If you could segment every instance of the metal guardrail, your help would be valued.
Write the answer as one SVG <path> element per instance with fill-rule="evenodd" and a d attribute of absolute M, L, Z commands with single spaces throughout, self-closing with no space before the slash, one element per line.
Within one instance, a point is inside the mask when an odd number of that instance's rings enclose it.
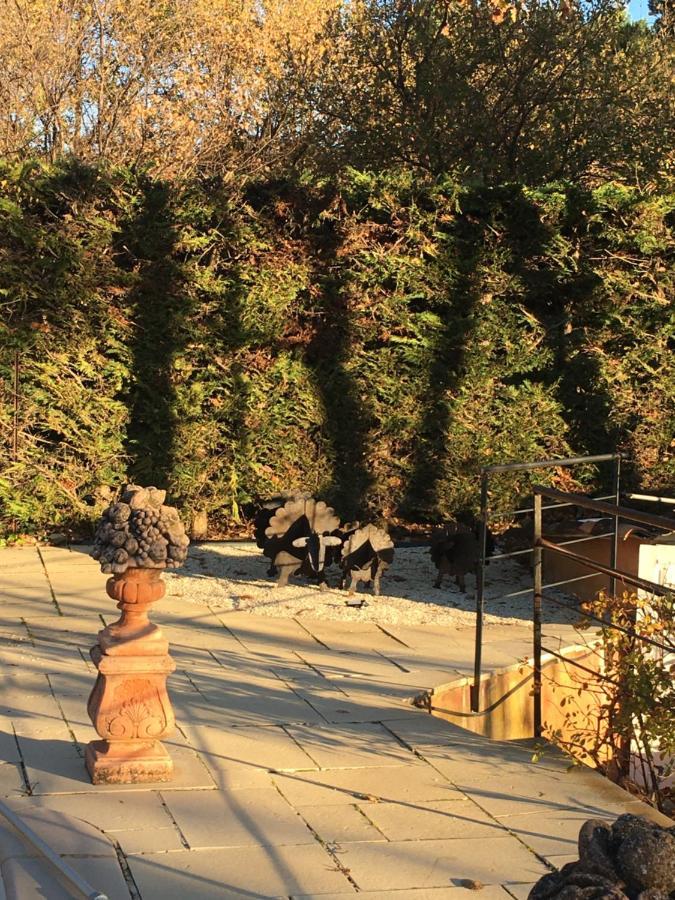
<path fill-rule="evenodd" d="M 613 463 L 612 484 L 612 494 L 597 498 L 599 502 L 610 499 L 619 504 L 622 454 L 610 453 L 560 459 L 551 459 L 495 465 L 483 468 L 481 474 L 481 507 L 479 549 L 480 553 L 476 587 L 476 620 L 473 682 L 471 686 L 471 711 L 480 712 L 480 684 L 482 668 L 483 628 L 484 623 L 486 568 L 488 561 L 486 554 L 488 526 L 492 515 L 489 506 L 489 490 L 490 480 L 493 475 L 510 472 L 534 471 L 540 469 L 556 467 L 569 467 L 609 462 Z M 578 539 L 569 543 L 581 542 L 601 538 L 611 538 L 610 551 L 610 565 L 615 567 L 618 550 L 618 518 L 614 517 L 614 530 L 608 534 Z M 559 492 L 558 502 L 546 505 L 547 510 L 577 505 L 565 494 Z M 506 559 L 532 553 L 531 548 L 499 554 L 488 559 Z M 533 506 L 500 514 L 500 519 L 506 515 L 517 516 L 536 512 Z M 595 573 L 588 576 L 560 581 L 545 587 L 557 587 L 587 578 L 597 577 Z M 529 589 L 494 598 L 502 599 L 520 594 L 531 593 Z M 610 586 L 614 591 L 614 582 Z"/>
<path fill-rule="evenodd" d="M 87 900 L 108 900 L 107 895 L 95 889 L 76 871 L 66 862 L 31 828 L 8 806 L 0 800 L 0 814 L 20 835 L 31 847 L 55 869 L 57 874 L 73 893 L 73 896 Z"/>
<path fill-rule="evenodd" d="M 542 733 L 542 652 L 554 652 L 542 646 L 542 611 L 543 593 L 547 586 L 543 584 L 542 562 L 544 549 L 571 559 L 597 573 L 610 575 L 613 585 L 618 581 L 631 585 L 656 596 L 665 596 L 672 593 L 672 589 L 616 568 L 616 552 L 608 566 L 588 557 L 571 552 L 562 545 L 543 538 L 543 499 L 560 500 L 564 498 L 574 506 L 612 516 L 617 524 L 614 531 L 618 533 L 618 521 L 623 520 L 667 532 L 675 532 L 675 520 L 642 512 L 618 504 L 611 504 L 581 495 L 536 485 L 534 489 L 533 586 L 533 669 L 534 737 L 540 737 Z M 586 617 L 626 634 L 665 652 L 675 652 L 675 645 L 668 645 L 639 634 L 633 629 L 610 623 L 588 613 L 583 613 Z M 566 663 L 584 669 L 582 665 L 571 659 L 565 658 Z M 569 605 L 552 600 L 562 606 Z"/>

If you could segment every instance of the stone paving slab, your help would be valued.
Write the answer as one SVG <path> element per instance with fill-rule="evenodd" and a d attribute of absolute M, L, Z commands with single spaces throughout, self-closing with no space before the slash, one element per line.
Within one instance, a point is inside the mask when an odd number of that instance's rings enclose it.
<path fill-rule="evenodd" d="M 359 808 L 370 821 L 391 841 L 408 841 L 455 838 L 470 839 L 488 839 L 503 836 L 503 827 L 469 800 L 457 799 L 445 801 L 419 801 L 403 805 L 399 803 L 360 803 Z"/>
<path fill-rule="evenodd" d="M 0 556 L 0 569 L 11 569 L 22 570 L 37 565 L 42 567 L 42 561 L 37 550 L 37 546 L 12 547 L 1 548 Z"/>
<path fill-rule="evenodd" d="M 335 622 L 303 616 L 302 625 L 309 631 L 316 641 L 331 650 L 339 653 L 365 649 L 382 652 L 404 649 L 402 643 L 385 630 L 373 623 Z"/>
<path fill-rule="evenodd" d="M 403 707 L 410 705 L 413 692 L 404 689 L 400 692 L 403 696 L 378 695 L 373 687 L 364 686 L 360 692 L 356 684 L 337 687 L 329 685 L 322 687 L 314 686 L 310 689 L 297 685 L 293 689 L 296 694 L 305 701 L 329 724 L 339 724 L 370 723 L 380 721 L 389 715 L 398 714 Z"/>
<path fill-rule="evenodd" d="M 452 888 L 431 888 L 377 891 L 360 891 L 357 896 L 366 900 L 420 900 L 467 900 L 473 895 L 465 888 L 450 887 Z M 485 885 L 476 896 L 483 900 L 509 900 L 511 885 L 507 888 L 493 885 Z M 292 900 L 347 900 L 354 897 L 356 892 L 351 893 L 303 895 L 293 895 Z M 525 895 L 521 900 L 527 900 Z"/>
<path fill-rule="evenodd" d="M 339 892 L 349 888 L 349 882 L 332 857 L 318 843 L 300 848 L 294 846 L 266 847 L 251 847 L 215 850 L 200 850 L 163 854 L 150 854 L 129 857 L 129 867 L 144 900 L 185 900 L 196 897 L 217 900 L 232 897 L 286 897 L 290 894 L 301 894 Z"/>
<path fill-rule="evenodd" d="M 4 763 L 21 763 L 21 757 L 16 739 L 12 729 L 11 722 L 4 717 L 0 717 L 0 760 Z"/>
<path fill-rule="evenodd" d="M 88 566 L 89 569 L 101 575 L 97 566 L 92 564 L 90 553 L 92 549 L 92 544 L 77 544 L 67 547 L 47 546 L 41 545 L 38 552 L 50 572 L 55 567 L 63 565 L 69 568 L 81 564 Z"/>
<path fill-rule="evenodd" d="M 317 806 L 353 804 L 360 800 L 380 800 L 405 804 L 428 800 L 446 800 L 462 796 L 452 784 L 430 766 L 416 764 L 412 766 L 398 767 L 329 770 L 320 772 L 308 772 L 274 775 L 273 780 L 285 797 L 295 806 Z"/>
<path fill-rule="evenodd" d="M 363 890 L 399 890 L 424 887 L 440 887 L 459 886 L 462 880 L 477 880 L 484 884 L 535 881 L 550 870 L 515 838 L 491 838 L 488 849 L 484 844 L 482 853 L 474 839 L 430 840 L 377 843 L 344 843 L 340 845 L 339 860 L 348 870 L 356 885 Z"/>
<path fill-rule="evenodd" d="M 14 671 L 23 672 L 30 671 L 47 673 L 55 673 L 60 671 L 64 668 L 87 669 L 88 664 L 80 649 L 74 645 L 61 647 L 54 644 L 41 645 L 37 641 L 34 646 L 27 645 L 9 650 L 0 650 L 0 671 L 9 672 Z"/>
<path fill-rule="evenodd" d="M 10 804 L 27 826 L 31 829 L 96 889 L 100 890 L 105 884 L 105 891 L 110 900 L 130 900 L 129 888 L 120 866 L 115 847 L 98 829 L 80 820 L 46 808 L 29 807 L 25 801 Z M 44 897 L 50 900 L 71 899 L 74 894 L 63 885 L 55 868 L 17 831 L 0 816 L 0 896 L 6 896 L 8 900 L 27 900 L 34 897 Z"/>
<path fill-rule="evenodd" d="M 298 807 L 298 812 L 323 843 L 331 845 L 346 842 L 375 841 L 387 841 L 382 831 L 378 830 L 356 804 L 355 804 L 339 806 L 305 806 Z"/>
<path fill-rule="evenodd" d="M 61 855 L 117 858 L 115 849 L 111 842 L 107 840 L 100 830 L 88 823 L 73 819 L 49 808 L 27 808 L 25 803 L 14 801 L 9 804 L 12 810 L 19 814 L 26 825 L 30 828 L 56 852 Z M 13 841 L 9 838 L 2 842 L 2 859 L 26 855 L 26 843 L 17 836 Z M 5 823 L 4 817 L 0 817 L 0 825 Z"/>
<path fill-rule="evenodd" d="M 60 887 L 45 864 L 35 859 L 13 858 L 2 865 L 2 875 L 5 882 L 8 900 L 27 900 L 34 897 L 47 898 L 51 900 L 73 900 L 73 893 Z M 117 859 L 91 858 L 75 858 L 67 858 L 67 862 L 93 886 L 105 885 L 105 892 L 109 900 L 130 900 L 130 893 L 126 882 L 120 870 Z"/>
<path fill-rule="evenodd" d="M 28 810 L 33 814 L 35 810 L 48 809 L 60 815 L 72 817 L 92 824 L 106 832 L 112 832 L 132 830 L 137 828 L 152 831 L 174 826 L 170 815 L 157 790 L 147 790 L 143 792 L 126 792 L 122 794 L 112 795 L 108 793 L 93 795 L 89 793 L 49 796 L 27 797 L 13 803 L 13 808 L 23 816 L 23 810 Z"/>
<path fill-rule="evenodd" d="M 325 724 L 326 720 L 307 702 L 300 696 L 283 690 L 283 686 L 280 682 L 275 689 L 276 697 L 263 692 L 253 693 L 239 692 L 232 696 L 222 695 L 214 702 L 200 694 L 199 702 L 190 703 L 186 712 L 192 724 L 209 725 L 227 728 L 246 727 L 262 727 L 269 725 L 295 724 L 300 725 L 312 724 L 317 725 Z"/>
<path fill-rule="evenodd" d="M 194 791 L 184 792 L 162 791 L 162 797 L 179 829 L 191 849 L 238 847 L 254 845 L 277 846 L 315 843 L 315 839 L 297 812 L 273 787 L 265 788 L 207 792 L 203 794 Z"/>
<path fill-rule="evenodd" d="M 47 897 L 51 900 L 72 900 L 73 894 L 59 883 L 45 864 L 36 859 L 19 857 L 9 859 L 1 865 L 0 870 L 4 887 L 2 895 L 13 899 Z M 127 891 L 126 900 L 130 896 Z"/>
<path fill-rule="evenodd" d="M 0 794 L 5 797 L 11 797 L 20 796 L 26 792 L 26 786 L 21 765 L 17 763 L 0 763 Z"/>
<path fill-rule="evenodd" d="M 175 825 L 149 830 L 143 828 L 120 831 L 111 830 L 107 831 L 108 836 L 118 844 L 125 855 L 153 853 L 164 853 L 185 850 L 186 842 Z"/>
<path fill-rule="evenodd" d="M 277 652 L 284 649 L 290 652 L 295 652 L 302 649 L 314 650 L 322 646 L 299 623 L 292 619 L 259 617 L 244 613 L 230 612 L 232 613 L 214 611 L 218 618 L 240 643 L 243 648 L 256 652 L 264 651 Z"/>
<path fill-rule="evenodd" d="M 191 746 L 203 756 L 208 756 L 208 765 L 217 769 L 226 769 L 232 766 L 245 766 L 255 771 L 290 771 L 316 768 L 316 763 L 302 748 L 284 728 L 276 726 L 264 728 L 255 727 L 231 729 L 226 731 L 220 728 L 183 724 L 181 728 L 187 736 Z"/>
<path fill-rule="evenodd" d="M 408 749 L 402 746 L 385 727 L 377 723 L 365 723 L 360 725 L 346 724 L 338 726 L 310 728 L 306 726 L 289 725 L 286 730 L 318 767 L 327 769 L 399 766 L 403 764 L 413 765 L 417 762 Z"/>

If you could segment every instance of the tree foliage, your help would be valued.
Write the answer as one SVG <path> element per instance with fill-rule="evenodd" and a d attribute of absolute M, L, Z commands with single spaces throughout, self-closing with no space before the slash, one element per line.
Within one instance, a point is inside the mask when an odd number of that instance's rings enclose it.
<path fill-rule="evenodd" d="M 217 178 L 175 184 L 126 169 L 109 170 L 72 164 L 4 166 L 0 172 L 0 442 L 0 516 L 6 531 L 84 524 L 95 518 L 108 485 L 135 478 L 167 488 L 185 511 L 206 510 L 215 526 L 236 522 L 242 503 L 280 489 L 305 488 L 331 499 L 346 519 L 365 509 L 379 515 L 437 520 L 476 503 L 479 469 L 484 464 L 622 448 L 634 462 L 633 476 L 644 488 L 673 488 L 675 392 L 672 239 L 675 198 L 610 182 L 589 190 L 557 182 L 540 188 L 467 186 L 451 178 L 431 179 L 405 169 L 376 174 L 351 170 L 334 179 L 259 180 L 234 191 Z M 504 483 L 493 502 L 511 507 L 525 484 Z M 18 421 L 14 429 L 13 366 L 19 360 Z"/>
<path fill-rule="evenodd" d="M 493 182 L 518 179 L 530 184 L 561 178 L 659 181 L 673 171 L 673 47 L 663 13 L 659 30 L 627 22 L 621 3 L 607 0 L 305 0 L 0 0 L 0 99 L 5 112 L 0 130 L 0 156 L 40 155 L 52 162 L 69 153 L 89 162 L 152 166 L 163 175 L 176 176 L 217 172 L 234 180 L 247 175 L 283 175 L 300 168 L 331 174 L 344 165 L 378 169 L 392 164 L 414 166 L 436 175 L 449 171 Z"/>

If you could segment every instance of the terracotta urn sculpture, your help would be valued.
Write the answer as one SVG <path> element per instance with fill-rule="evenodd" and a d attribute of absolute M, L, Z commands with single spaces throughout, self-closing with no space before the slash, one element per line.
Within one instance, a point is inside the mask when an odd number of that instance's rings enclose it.
<path fill-rule="evenodd" d="M 85 762 L 93 783 L 133 783 L 171 780 L 174 764 L 160 740 L 174 729 L 174 716 L 166 688 L 166 678 L 176 667 L 168 652 L 168 643 L 158 626 L 149 621 L 148 612 L 150 605 L 163 597 L 166 589 L 161 577 L 162 569 L 181 566 L 186 558 L 189 541 L 175 509 L 164 505 L 165 491 L 127 484 L 118 502 L 112 503 L 104 513 L 96 533 L 92 556 L 101 562 L 101 571 L 111 573 L 106 586 L 108 596 L 116 601 L 121 614 L 118 620 L 98 633 L 98 642 L 89 652 L 99 674 L 88 701 L 88 713 L 101 739 L 88 743 Z"/>

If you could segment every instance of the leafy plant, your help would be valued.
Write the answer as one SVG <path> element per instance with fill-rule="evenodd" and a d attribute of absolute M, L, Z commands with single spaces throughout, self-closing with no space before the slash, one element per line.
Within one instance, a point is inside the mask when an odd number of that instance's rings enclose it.
<path fill-rule="evenodd" d="M 675 595 L 641 597 L 627 592 L 612 598 L 601 591 L 595 600 L 585 603 L 582 608 L 587 617 L 579 624 L 581 629 L 597 628 L 597 620 L 603 622 L 596 634 L 597 673 L 586 667 L 582 683 L 573 691 L 565 691 L 560 701 L 565 707 L 563 727 L 548 730 L 547 736 L 577 759 L 588 760 L 614 780 L 634 789 L 637 780 L 650 800 L 663 810 L 669 793 L 664 782 L 675 769 Z"/>

